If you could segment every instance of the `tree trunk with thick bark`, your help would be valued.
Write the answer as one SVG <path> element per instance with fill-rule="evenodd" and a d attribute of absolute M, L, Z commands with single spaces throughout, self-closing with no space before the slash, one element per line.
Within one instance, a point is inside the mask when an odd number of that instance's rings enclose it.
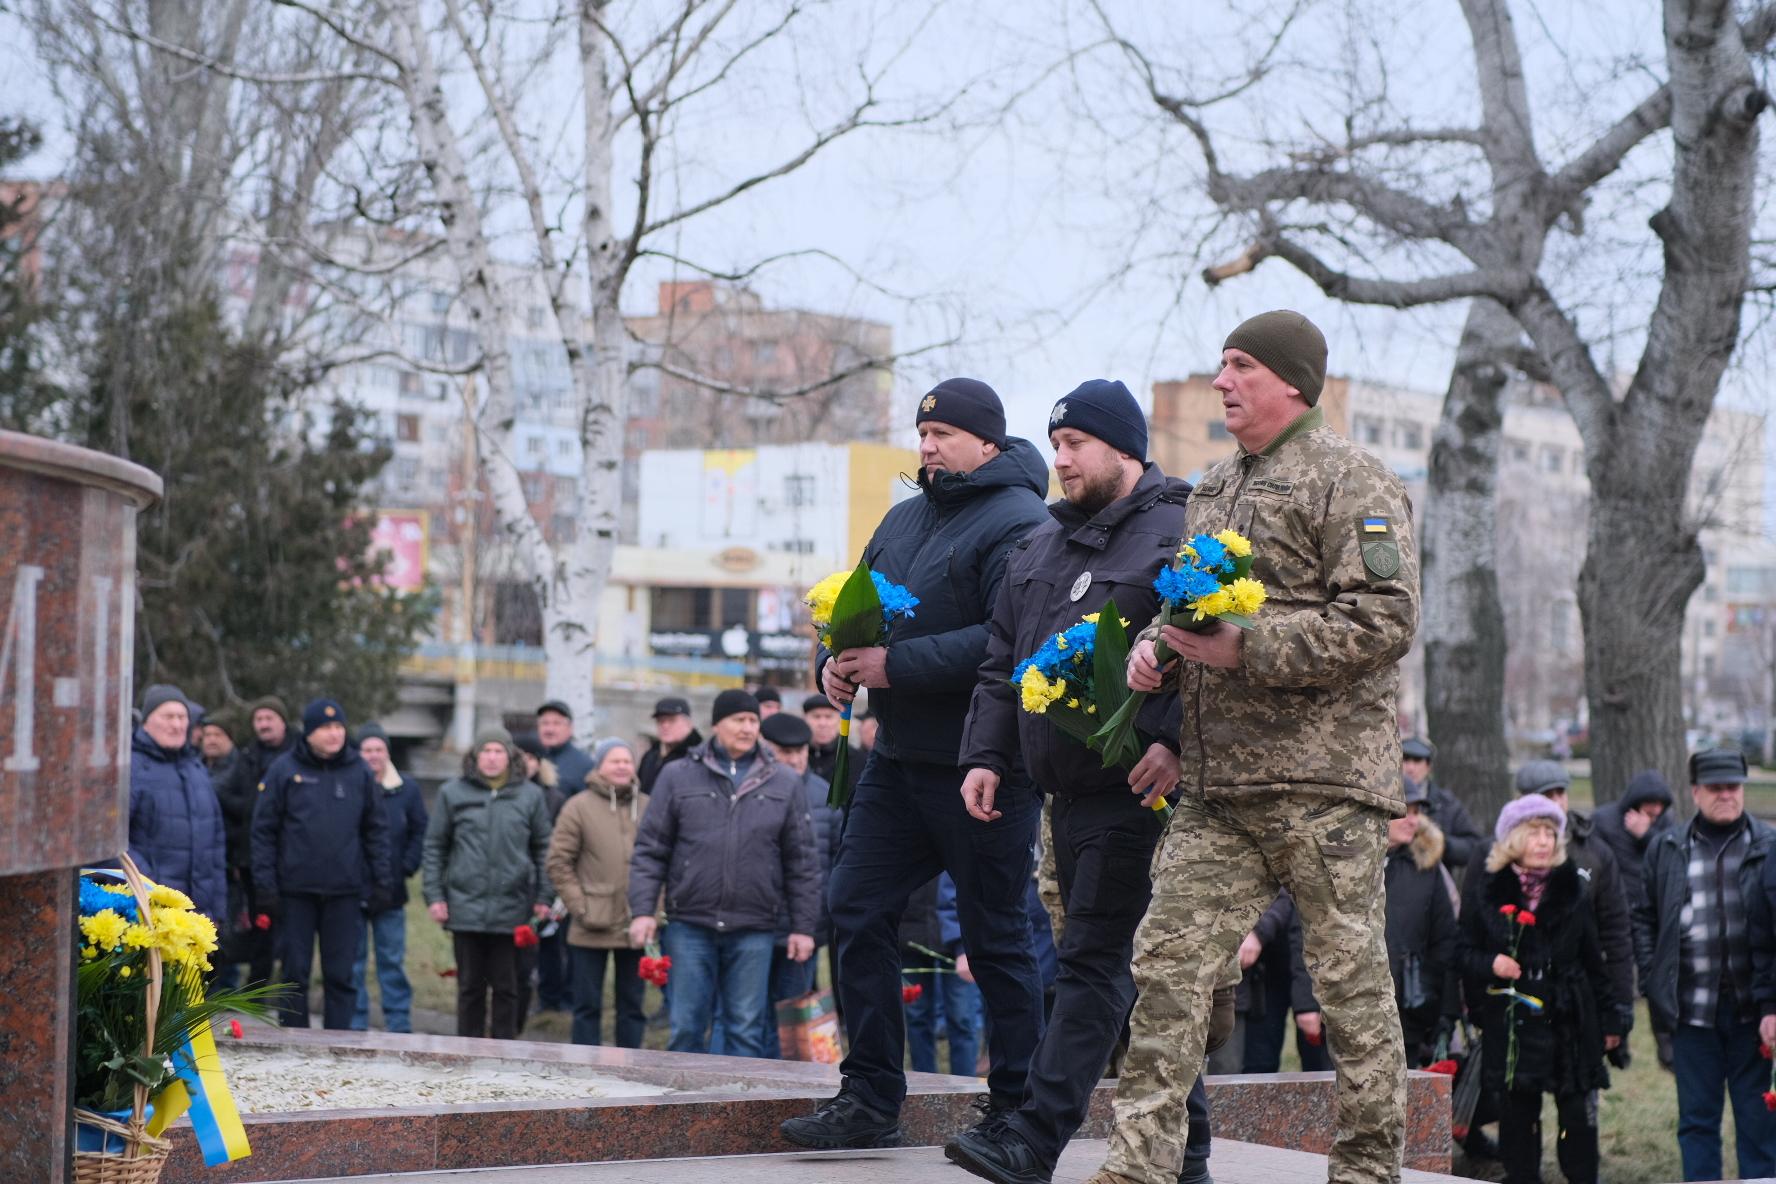
<path fill-rule="evenodd" d="M 1507 312 L 1493 301 L 1477 300 L 1471 304 L 1431 450 L 1426 504 L 1421 515 L 1421 568 L 1427 716 L 1432 740 L 1436 746 L 1435 779 L 1458 795 L 1477 819 L 1491 818 L 1511 795 L 1504 712 L 1506 638 L 1496 564 L 1496 505 L 1503 395 L 1509 372 L 1498 360 L 1517 345 L 1520 330 Z"/>

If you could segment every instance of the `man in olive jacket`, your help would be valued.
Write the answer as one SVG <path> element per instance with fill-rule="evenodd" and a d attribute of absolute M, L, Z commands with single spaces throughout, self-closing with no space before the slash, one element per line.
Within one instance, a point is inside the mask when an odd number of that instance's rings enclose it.
<path fill-rule="evenodd" d="M 430 915 L 452 933 L 458 972 L 457 1035 L 509 1039 L 518 1036 L 520 1005 L 515 928 L 547 913 L 555 892 L 545 866 L 552 824 L 543 791 L 519 773 L 518 751 L 503 728 L 481 732 L 464 760 L 463 775 L 441 786 L 426 832 L 422 868 L 423 890 Z M 488 1023 L 488 994 L 492 993 L 491 1030 Z"/>
<path fill-rule="evenodd" d="M 1299 313 L 1280 309 L 1244 321 L 1226 339 L 1215 381 L 1238 450 L 1206 472 L 1189 499 L 1186 535 L 1244 535 L 1268 597 L 1249 632 L 1222 620 L 1196 633 L 1154 622 L 1132 650 L 1128 672 L 1131 688 L 1152 691 L 1177 678 L 1183 710 L 1183 792 L 1154 866 L 1153 900 L 1137 937 L 1131 1045 L 1118 1083 L 1109 1158 L 1090 1184 L 1174 1184 L 1185 1165 L 1185 1139 L 1176 1119 L 1203 1059 L 1213 986 L 1279 887 L 1288 889 L 1301 916 L 1305 952 L 1335 1068 L 1337 1133 L 1329 1153 L 1331 1181 L 1392 1180 L 1401 1172 L 1407 1086 L 1401 1032 L 1385 945 L 1383 873 L 1389 819 L 1403 813 L 1396 713 L 1399 662 L 1410 648 L 1419 617 L 1418 567 L 1403 484 L 1380 460 L 1326 427 L 1319 407 L 1328 351 L 1319 329 Z M 1163 639 L 1180 660 L 1159 666 L 1154 640 Z"/>
<path fill-rule="evenodd" d="M 664 888 L 667 923 L 661 942 L 671 962 L 671 1051 L 708 1052 L 710 1026 L 718 1008 L 724 1019 L 728 1055 L 762 1057 L 762 1010 L 766 1005 L 779 904 L 786 903 L 790 920 L 785 952 L 792 961 L 805 962 L 813 955 L 822 874 L 800 777 L 759 743 L 758 701 L 743 690 L 729 689 L 715 697 L 712 740 L 663 768 L 655 783 L 632 854 L 628 892 L 631 942 L 645 946 L 656 934 L 655 904 Z"/>

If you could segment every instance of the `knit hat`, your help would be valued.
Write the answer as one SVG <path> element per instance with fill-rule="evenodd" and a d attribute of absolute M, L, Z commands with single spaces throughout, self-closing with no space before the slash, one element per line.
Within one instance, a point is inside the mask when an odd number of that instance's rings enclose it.
<path fill-rule="evenodd" d="M 302 716 L 302 724 L 305 733 L 312 733 L 321 727 L 330 724 L 346 725 L 347 721 L 343 707 L 334 699 L 327 697 L 321 697 L 311 701 L 304 709 Z"/>
<path fill-rule="evenodd" d="M 766 740 L 779 747 L 786 748 L 809 745 L 812 740 L 811 728 L 803 718 L 786 712 L 779 712 L 761 722 L 761 733 Z"/>
<path fill-rule="evenodd" d="M 525 731 L 514 734 L 511 741 L 514 747 L 521 751 L 541 759 L 546 757 L 545 749 L 538 734 L 534 731 Z"/>
<path fill-rule="evenodd" d="M 248 705 L 247 718 L 250 725 L 254 715 L 260 710 L 271 710 L 287 723 L 291 718 L 291 713 L 282 699 L 275 695 L 267 695 L 254 700 Z"/>
<path fill-rule="evenodd" d="M 1144 463 L 1148 442 L 1148 425 L 1139 405 L 1123 383 L 1114 380 L 1092 379 L 1082 383 L 1054 405 L 1049 418 L 1049 434 L 1063 428 L 1070 428 L 1094 437 Z"/>
<path fill-rule="evenodd" d="M 1243 322 L 1226 339 L 1223 349 L 1240 349 L 1274 372 L 1285 382 L 1299 391 L 1309 406 L 1316 405 L 1322 392 L 1327 362 L 1327 344 L 1321 331 L 1302 314 L 1289 310 L 1278 310 L 1260 314 Z"/>
<path fill-rule="evenodd" d="M 629 752 L 633 758 L 634 750 L 628 741 L 619 737 L 608 737 L 598 741 L 593 748 L 591 755 L 593 771 L 601 767 L 606 757 L 612 752 L 618 749 L 622 749 Z"/>
<path fill-rule="evenodd" d="M 574 717 L 572 709 L 565 703 L 559 700 L 551 699 L 538 707 L 535 714 L 539 716 L 547 712 L 558 713 L 571 721 Z"/>
<path fill-rule="evenodd" d="M 814 694 L 806 697 L 801 704 L 801 709 L 804 715 L 808 712 L 814 710 L 839 710 L 824 694 Z"/>
<path fill-rule="evenodd" d="M 714 700 L 711 723 L 719 723 L 722 719 L 735 714 L 744 713 L 759 714 L 759 704 L 755 697 L 743 689 L 732 688 L 720 692 Z"/>
<path fill-rule="evenodd" d="M 1624 809 L 1634 809 L 1646 804 L 1657 803 L 1668 808 L 1672 806 L 1674 799 L 1666 779 L 1658 771 L 1649 769 L 1635 774 L 1628 782 L 1621 796 Z"/>
<path fill-rule="evenodd" d="M 383 726 L 376 722 L 372 721 L 362 725 L 357 729 L 356 742 L 361 746 L 364 741 L 370 739 L 380 739 L 386 746 L 390 740 L 388 734 Z"/>
<path fill-rule="evenodd" d="M 766 702 L 782 703 L 782 697 L 777 688 L 770 686 L 760 686 L 754 690 L 753 694 L 761 705 Z"/>
<path fill-rule="evenodd" d="M 516 748 L 509 732 L 502 727 L 494 726 L 481 729 L 475 734 L 470 751 L 471 755 L 476 754 L 486 745 L 492 743 L 498 743 L 504 745 L 509 750 Z"/>
<path fill-rule="evenodd" d="M 923 423 L 929 420 L 944 423 L 971 433 L 999 446 L 1004 446 L 1006 439 L 1006 421 L 1003 405 L 997 393 L 986 382 L 961 377 L 946 379 L 930 390 L 919 402 L 915 423 Z"/>
<path fill-rule="evenodd" d="M 1537 793 L 1528 793 L 1507 803 L 1500 812 L 1495 828 L 1495 838 L 1501 842 L 1519 825 L 1538 818 L 1546 818 L 1554 823 L 1557 833 L 1564 837 L 1566 817 L 1560 807 L 1544 795 Z"/>
<path fill-rule="evenodd" d="M 1417 736 L 1403 740 L 1401 746 L 1401 754 L 1403 759 L 1416 759 L 1428 761 L 1434 760 L 1435 749 L 1431 743 Z"/>
<path fill-rule="evenodd" d="M 1515 789 L 1518 794 L 1541 794 L 1566 791 L 1570 785 L 1570 776 L 1564 766 L 1552 760 L 1532 760 L 1523 765 L 1515 775 Z"/>
<path fill-rule="evenodd" d="M 155 684 L 148 687 L 144 694 L 141 713 L 144 720 L 161 706 L 173 702 L 185 705 L 189 714 L 192 706 L 180 689 L 170 684 Z"/>
<path fill-rule="evenodd" d="M 1716 748 L 1692 755 L 1689 762 L 1690 780 L 1693 785 L 1742 784 L 1747 780 L 1748 772 L 1746 759 L 1742 753 L 1734 749 Z"/>

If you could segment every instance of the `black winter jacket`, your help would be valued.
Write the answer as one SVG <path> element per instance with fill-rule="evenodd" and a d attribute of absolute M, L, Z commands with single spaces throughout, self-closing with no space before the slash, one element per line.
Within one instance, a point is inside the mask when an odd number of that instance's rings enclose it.
<path fill-rule="evenodd" d="M 1469 1012 L 1479 1017 L 1484 1049 L 1483 1082 L 1491 1090 L 1504 1089 L 1508 1046 L 1507 998 L 1487 994 L 1487 988 L 1511 986 L 1545 1003 L 1539 1014 L 1519 1002 L 1514 1015 L 1518 1054 L 1512 1088 L 1574 1095 L 1609 1086 L 1609 1079 L 1603 1060 L 1605 1034 L 1623 1035 L 1619 1012 L 1596 933 L 1593 911 L 1587 898 L 1591 888 L 1570 859 L 1551 871 L 1532 926 L 1525 927 L 1500 912 L 1500 906 L 1524 904 L 1520 882 L 1512 866 L 1473 877 L 1461 913 L 1459 954 Z M 1513 932 L 1523 932 L 1516 959 L 1525 973 L 1513 985 L 1494 977 L 1491 967 L 1498 954 L 1510 954 Z"/>
<path fill-rule="evenodd" d="M 304 739 L 299 739 L 291 750 L 275 760 L 265 774 L 252 825 L 254 891 L 262 902 L 293 894 L 368 897 L 372 892 L 384 897 L 392 892 L 394 876 L 381 791 L 370 769 L 350 742 L 330 758 L 319 758 Z"/>
<path fill-rule="evenodd" d="M 1674 1028 L 1678 1020 L 1679 962 L 1684 925 L 1682 915 L 1690 900 L 1688 869 L 1693 822 L 1664 832 L 1650 843 L 1643 863 L 1644 891 L 1632 912 L 1633 933 L 1640 991 L 1648 1000 L 1649 1013 L 1655 1027 Z M 1746 815 L 1751 831 L 1751 845 L 1741 866 L 1739 881 L 1741 899 L 1747 909 L 1747 934 L 1752 950 L 1754 984 L 1735 984 L 1740 999 L 1776 1013 L 1776 980 L 1767 995 L 1757 994 L 1758 966 L 1770 959 L 1768 920 L 1760 920 L 1759 909 L 1764 897 L 1765 864 L 1776 839 L 1776 830 L 1757 818 Z M 1745 990 L 1751 989 L 1752 1000 L 1745 1000 Z"/>
<path fill-rule="evenodd" d="M 1441 864 L 1447 840 L 1435 825 L 1423 828 L 1412 841 L 1390 851 L 1383 866 L 1386 901 L 1385 937 L 1398 1008 L 1403 1012 L 1414 1011 L 1431 1023 L 1439 1016 L 1460 1014 L 1459 1000 L 1446 997 L 1456 960 L 1457 920 Z"/>
<path fill-rule="evenodd" d="M 1047 467 L 1031 443 L 1013 437 L 1003 452 L 968 474 L 941 472 L 934 478 L 919 475 L 920 495 L 892 506 L 865 548 L 863 559 L 873 571 L 906 588 L 920 601 L 913 619 L 900 621 L 893 629 L 887 651 L 888 687 L 869 690 L 870 707 L 880 722 L 874 753 L 887 759 L 957 766 L 964 719 L 988 642 L 988 627 L 1013 547 L 1046 518 Z M 822 648 L 816 657 L 816 684 L 831 653 Z"/>
<path fill-rule="evenodd" d="M 1627 830 L 1623 820 L 1624 802 L 1619 798 L 1597 809 L 1591 817 L 1596 836 L 1609 847 L 1615 857 L 1620 884 L 1631 909 L 1645 893 L 1643 869 L 1646 851 L 1653 841 L 1673 827 L 1673 813 L 1667 809 L 1654 821 L 1645 837 L 1637 838 Z"/>
<path fill-rule="evenodd" d="M 1453 868 L 1465 868 L 1470 864 L 1482 863 L 1490 848 L 1490 842 L 1475 823 L 1465 806 L 1451 790 L 1434 782 L 1429 786 L 1429 799 L 1427 813 L 1443 832 L 1445 848 L 1443 862 Z"/>
<path fill-rule="evenodd" d="M 637 776 L 641 794 L 649 795 L 661 771 L 667 764 L 683 759 L 704 744 L 704 738 L 694 728 L 682 743 L 668 752 L 663 750 L 661 743 L 657 738 L 651 742 L 638 763 Z"/>
<path fill-rule="evenodd" d="M 389 831 L 389 848 L 394 875 L 391 893 L 386 899 L 386 906 L 392 908 L 405 905 L 409 898 L 406 881 L 421 869 L 428 817 L 419 784 L 395 770 L 400 785 L 393 789 L 379 785 L 378 790 Z"/>
<path fill-rule="evenodd" d="M 252 817 L 259 797 L 259 787 L 271 765 L 294 746 L 296 735 L 291 731 L 281 745 L 272 748 L 255 740 L 252 745 L 235 749 L 235 760 L 226 775 L 215 778 L 215 789 L 220 802 L 225 823 L 229 867 L 234 868 L 251 868 L 253 859 L 251 832 Z"/>
<path fill-rule="evenodd" d="M 1568 810 L 1567 848 L 1569 857 L 1590 882 L 1590 894 L 1600 947 L 1604 956 L 1614 995 L 1620 1007 L 1620 1032 L 1625 1033 L 1632 1029 L 1635 955 L 1631 913 L 1631 898 L 1623 890 L 1619 869 L 1613 853 L 1597 836 L 1592 818 L 1576 810 Z"/>
<path fill-rule="evenodd" d="M 1004 777 L 1020 762 L 1041 789 L 1050 794 L 1130 793 L 1125 769 L 1103 767 L 1100 756 L 1040 716 L 1020 709 L 1018 688 L 1009 681 L 1012 670 L 1053 635 L 1077 624 L 1112 598 L 1132 634 L 1157 614 L 1159 602 L 1153 579 L 1175 555 L 1182 539 L 1190 484 L 1167 476 L 1149 462 L 1133 492 L 1089 518 L 1065 499 L 1048 506 L 1050 518 L 1014 549 L 991 621 L 985 658 L 980 666 L 963 735 L 959 764 L 990 769 Z M 1145 738 L 1176 750 L 1179 736 L 1176 687 L 1148 697 L 1137 725 Z M 1089 577 L 1089 587 L 1075 597 L 1076 581 Z"/>
<path fill-rule="evenodd" d="M 724 932 L 776 930 L 778 902 L 787 902 L 790 932 L 812 936 L 818 932 L 822 880 L 805 790 L 797 773 L 776 761 L 764 744 L 737 788 L 719 768 L 729 762 L 713 739 L 661 770 L 641 823 L 631 860 L 628 894 L 632 916 L 651 915 L 664 887 L 667 923 L 683 921 Z"/>
<path fill-rule="evenodd" d="M 828 945 L 832 940 L 830 916 L 826 896 L 826 885 L 836 858 L 839 833 L 842 823 L 843 811 L 827 805 L 830 783 L 811 769 L 799 778 L 810 820 L 820 881 L 819 902 L 819 920 L 816 929 L 810 932 L 818 945 Z M 791 930 L 787 904 L 779 904 L 777 934 L 779 944 L 783 944 Z"/>

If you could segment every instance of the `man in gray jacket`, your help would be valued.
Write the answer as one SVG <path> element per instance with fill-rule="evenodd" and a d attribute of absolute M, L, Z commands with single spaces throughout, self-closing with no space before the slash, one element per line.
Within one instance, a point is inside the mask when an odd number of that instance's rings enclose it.
<path fill-rule="evenodd" d="M 812 957 L 822 881 L 810 818 L 800 778 L 759 743 L 758 701 L 743 690 L 729 689 L 717 696 L 712 714 L 713 738 L 660 771 L 635 843 L 628 887 L 633 945 L 652 943 L 656 934 L 655 908 L 664 888 L 667 923 L 661 943 L 671 962 L 671 1051 L 708 1052 L 711 1021 L 720 1007 L 729 1055 L 759 1057 L 779 904 L 786 903 L 790 920 L 785 954 L 795 963 Z"/>

